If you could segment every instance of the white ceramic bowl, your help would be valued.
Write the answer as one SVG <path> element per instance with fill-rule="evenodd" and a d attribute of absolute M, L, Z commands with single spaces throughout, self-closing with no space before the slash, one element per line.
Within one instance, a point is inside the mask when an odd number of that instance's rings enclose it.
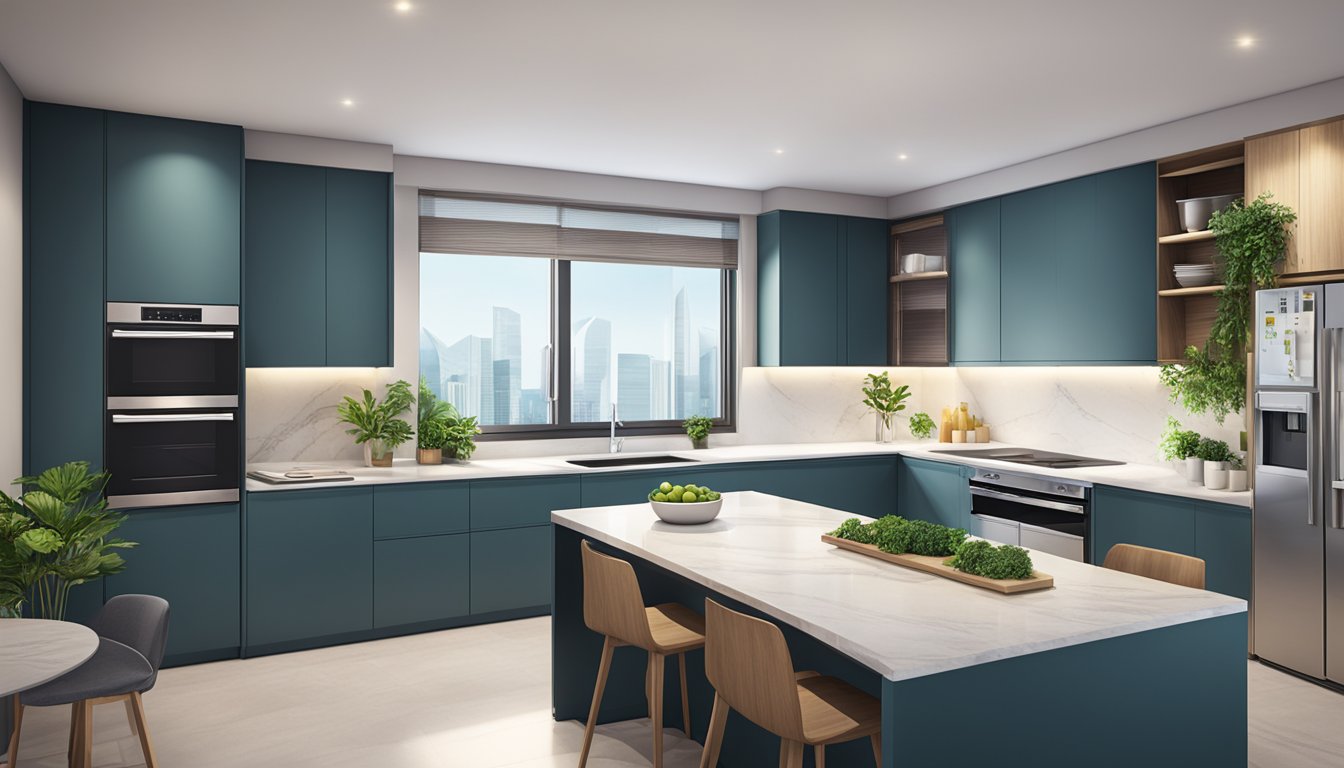
<path fill-rule="evenodd" d="M 718 515 L 724 499 L 720 498 L 713 501 L 690 503 L 684 503 L 649 501 L 656 515 L 663 521 L 671 524 L 686 525 L 703 524 L 711 521 Z"/>

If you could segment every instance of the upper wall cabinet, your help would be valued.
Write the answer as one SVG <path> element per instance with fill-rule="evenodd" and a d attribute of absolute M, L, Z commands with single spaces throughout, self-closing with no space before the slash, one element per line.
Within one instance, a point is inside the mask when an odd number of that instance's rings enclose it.
<path fill-rule="evenodd" d="M 387 173 L 259 161 L 247 161 L 246 287 L 245 320 L 247 325 L 246 364 L 251 367 L 387 366 L 391 364 L 391 246 L 390 229 L 391 179 Z"/>
<path fill-rule="evenodd" d="M 886 220 L 789 211 L 773 211 L 758 217 L 758 359 L 762 366 L 884 365 L 887 361 L 887 225 Z"/>
<path fill-rule="evenodd" d="M 106 115 L 106 222 L 107 300 L 112 301 L 220 304 L 240 304 L 240 285 L 243 140 L 240 127 L 111 112 Z"/>
<path fill-rule="evenodd" d="M 952 295 L 952 361 L 958 364 L 1152 364 L 1156 358 L 1154 248 L 1156 229 L 1156 178 L 1153 164 L 1141 164 L 975 203 L 949 212 Z"/>
<path fill-rule="evenodd" d="M 1287 205 L 1299 214 L 1282 267 L 1283 274 L 1311 273 L 1344 270 L 1344 163 L 1344 119 L 1246 140 L 1246 198 L 1251 199 L 1265 192 L 1273 193 L 1273 200 Z"/>

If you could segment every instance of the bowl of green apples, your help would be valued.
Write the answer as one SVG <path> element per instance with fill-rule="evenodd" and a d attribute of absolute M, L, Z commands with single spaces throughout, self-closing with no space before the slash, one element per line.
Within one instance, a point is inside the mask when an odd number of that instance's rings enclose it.
<path fill-rule="evenodd" d="M 703 524 L 711 521 L 718 515 L 722 505 L 722 499 L 719 493 L 707 487 L 694 484 L 675 485 L 669 482 L 663 482 L 648 494 L 649 502 L 659 519 L 670 524 L 683 525 Z"/>

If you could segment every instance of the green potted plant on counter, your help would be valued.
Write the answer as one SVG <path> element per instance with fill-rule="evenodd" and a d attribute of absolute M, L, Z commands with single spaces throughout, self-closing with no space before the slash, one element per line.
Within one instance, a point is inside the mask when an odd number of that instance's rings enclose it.
<path fill-rule="evenodd" d="M 135 543 L 112 536 L 126 517 L 110 510 L 102 493 L 109 477 L 106 472 L 90 474 L 88 462 L 72 462 L 46 470 L 36 477 L 23 477 L 13 481 L 24 486 L 24 492 L 15 499 L 0 490 L 0 618 L 19 616 L 26 601 L 31 600 L 33 617 L 58 620 L 64 619 L 70 591 L 75 586 L 124 570 L 125 564 L 118 550 L 134 547 Z"/>
<path fill-rule="evenodd" d="M 365 466 L 391 467 L 394 449 L 409 440 L 413 434 L 411 425 L 400 417 L 410 410 L 415 401 L 410 384 L 402 379 L 387 386 L 387 394 L 380 403 L 368 389 L 364 388 L 362 402 L 346 396 L 337 407 L 339 421 L 353 426 L 346 432 L 356 437 L 354 441 L 364 447 Z"/>
<path fill-rule="evenodd" d="M 910 397 L 908 384 L 893 388 L 888 373 L 885 371 L 880 374 L 866 374 L 867 386 L 861 387 L 864 397 L 863 404 L 871 409 L 877 415 L 876 438 L 877 443 L 890 443 L 893 439 L 893 420 L 895 415 L 905 409 L 904 401 Z"/>
<path fill-rule="evenodd" d="M 1229 461 L 1227 490 L 1234 492 L 1243 492 L 1248 490 L 1249 484 L 1249 474 L 1245 467 L 1245 459 L 1242 454 L 1234 453 Z"/>
<path fill-rule="evenodd" d="M 931 437 L 936 425 L 928 414 L 923 412 L 917 412 L 909 419 L 909 429 L 912 435 L 918 439 L 927 439 Z"/>
<path fill-rule="evenodd" d="M 1228 484 L 1228 473 L 1229 463 L 1236 458 L 1226 442 L 1209 438 L 1201 438 L 1196 453 L 1203 462 L 1203 483 L 1205 488 L 1212 490 L 1221 490 L 1226 488 Z"/>
<path fill-rule="evenodd" d="M 695 415 L 686 419 L 682 425 L 694 448 L 699 449 L 707 448 L 707 439 L 711 432 L 713 425 L 712 419 L 704 416 Z"/>
<path fill-rule="evenodd" d="M 1178 471 L 1186 477 L 1187 481 L 1196 484 L 1203 483 L 1203 460 L 1196 455 L 1201 438 L 1199 434 L 1192 430 L 1182 429 L 1179 420 L 1169 416 L 1159 444 L 1159 454 L 1164 460 L 1177 463 Z"/>
<path fill-rule="evenodd" d="M 462 417 L 449 403 L 451 416 L 445 421 L 445 429 L 446 437 L 443 447 L 444 458 L 456 462 L 464 462 L 468 461 L 476 448 L 475 439 L 482 431 L 478 425 L 476 417 Z"/>
<path fill-rule="evenodd" d="M 422 376 L 419 380 L 417 411 L 417 463 L 427 465 L 441 464 L 443 457 L 442 449 L 448 439 L 448 423 L 456 413 L 451 403 L 441 400 L 437 396 L 428 386 L 426 379 Z"/>

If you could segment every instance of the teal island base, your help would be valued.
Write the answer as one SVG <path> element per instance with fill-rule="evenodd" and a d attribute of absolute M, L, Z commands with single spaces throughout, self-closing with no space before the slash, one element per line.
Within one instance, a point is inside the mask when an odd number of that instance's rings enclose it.
<path fill-rule="evenodd" d="M 788 640 L 796 668 L 839 677 L 882 699 L 884 768 L 986 766 L 1069 767 L 1245 766 L 1247 761 L 1246 613 L 1237 613 L 1045 651 L 899 681 L 888 680 L 826 644 L 777 620 Z M 603 640 L 582 623 L 581 534 L 558 524 L 554 531 L 553 714 L 557 720 L 586 720 Z M 706 596 L 765 619 L 773 617 L 619 549 L 594 541 L 595 547 L 633 563 L 647 603 L 678 601 L 702 612 Z M 629 647 L 617 649 L 599 717 L 600 724 L 645 717 L 644 675 L 647 656 Z M 735 713 L 729 722 L 719 766 L 738 768 L 778 765 L 778 740 Z M 704 741 L 713 693 L 704 677 L 702 652 L 687 654 L 692 738 Z M 827 748 L 827 765 L 863 768 L 873 763 L 866 740 Z M 681 728 L 677 675 L 672 667 L 666 675 L 665 728 Z"/>

